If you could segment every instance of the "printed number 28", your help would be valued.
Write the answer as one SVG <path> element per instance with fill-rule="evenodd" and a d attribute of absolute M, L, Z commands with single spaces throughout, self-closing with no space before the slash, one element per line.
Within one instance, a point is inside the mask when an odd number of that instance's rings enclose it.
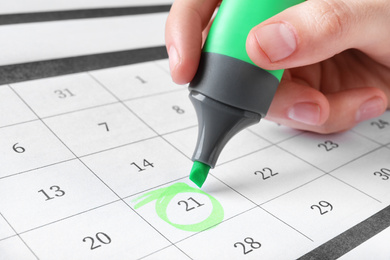
<path fill-rule="evenodd" d="M 259 249 L 261 247 L 261 243 L 254 241 L 254 239 L 250 237 L 248 237 L 244 239 L 244 243 L 242 242 L 238 242 L 234 243 L 234 247 L 236 248 L 238 247 L 242 247 L 243 251 L 244 256 L 245 255 L 251 252 L 255 249 Z"/>

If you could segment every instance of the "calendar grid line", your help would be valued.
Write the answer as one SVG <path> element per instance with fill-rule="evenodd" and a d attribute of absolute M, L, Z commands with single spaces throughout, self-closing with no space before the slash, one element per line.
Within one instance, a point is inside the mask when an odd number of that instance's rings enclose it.
<path fill-rule="evenodd" d="M 188 91 L 186 89 L 182 89 L 179 85 L 178 89 L 174 89 L 169 91 L 159 92 L 160 93 L 149 94 L 137 97 L 121 99 L 118 98 L 120 101 L 125 102 L 133 101 L 138 100 L 147 99 L 153 97 L 159 96 L 172 93 Z M 89 74 L 92 78 L 94 76 L 90 74 Z M 175 86 L 171 87 L 174 88 L 175 88 Z"/>
<path fill-rule="evenodd" d="M 364 157 L 376 151 L 381 149 L 387 146 L 381 145 L 369 151 L 364 153 L 341 165 L 330 171 L 329 170 L 329 174 L 347 165 Z"/>
<path fill-rule="evenodd" d="M 211 175 L 225 185 L 238 194 L 255 205 L 256 205 L 255 208 L 258 207 L 265 211 L 269 214 L 274 217 L 279 221 L 290 228 L 307 238 L 312 241 L 313 241 L 311 238 L 301 232 L 284 221 L 279 218 L 276 217 L 272 214 L 266 210 L 254 201 L 243 194 L 235 189 L 235 188 L 226 183 L 219 178 L 214 175 L 211 172 L 210 175 Z"/>
<path fill-rule="evenodd" d="M 175 242 L 175 244 L 178 244 L 182 242 L 190 239 L 196 236 L 202 234 L 200 233 L 206 232 L 211 229 L 215 228 L 217 226 L 230 221 L 238 217 L 255 209 L 259 207 L 256 205 L 254 205 L 254 206 L 238 213 L 223 220 L 218 224 L 211 226 L 203 230 L 192 234 Z"/>
<path fill-rule="evenodd" d="M 278 144 L 275 144 L 275 146 L 279 148 L 285 152 L 302 161 L 313 167 L 318 170 L 326 174 L 327 174 L 327 171 L 326 171 L 314 164 L 310 162 L 305 159 L 304 159 L 288 150 L 284 148 Z"/>
<path fill-rule="evenodd" d="M 161 95 L 166 94 L 183 91 L 182 89 L 177 89 L 179 90 L 175 90 L 158 93 L 149 95 L 147 95 L 140 97 L 126 99 L 97 105 L 78 109 L 60 113 L 55 114 L 48 116 L 41 117 L 31 120 L 16 123 L 8 125 L 0 126 L 0 129 L 14 126 L 18 125 L 46 119 L 53 118 L 60 116 L 76 113 L 83 111 L 86 111 L 98 108 L 112 105 L 119 104 L 122 102 L 126 102 L 136 100 L 142 99 L 146 99 L 152 97 Z M 182 130 L 183 129 L 178 129 L 177 131 Z M 164 135 L 166 134 L 170 134 L 168 133 L 164 133 Z M 12 88 L 11 85 L 10 88 Z M 190 126 L 193 127 L 195 126 Z"/>
<path fill-rule="evenodd" d="M 274 146 L 275 145 L 271 143 L 271 144 L 265 146 L 259 149 L 252 151 L 248 153 L 231 159 L 220 163 L 216 165 L 219 166 L 220 166 L 228 164 L 235 161 L 243 158 L 249 155 L 251 155 L 267 149 L 269 149 L 269 148 Z"/>
<path fill-rule="evenodd" d="M 34 120 L 29 120 L 16 123 L 8 125 L 0 126 L 0 130 L 5 128 L 12 127 L 19 125 L 26 124 L 37 121 L 39 121 L 39 119 L 32 119 Z"/>
<path fill-rule="evenodd" d="M 63 160 L 56 162 L 41 166 L 33 168 L 19 172 L 4 176 L 0 177 L 0 180 L 10 178 L 19 175 L 23 174 L 37 170 L 43 169 L 48 167 L 63 163 L 75 160 L 77 160 L 77 158 L 70 158 L 72 159 Z"/>
<path fill-rule="evenodd" d="M 79 158 L 77 156 L 58 136 L 42 119 L 41 121 L 63 145 L 76 157 L 79 162 L 80 162 L 102 183 L 117 197 L 129 208 L 136 214 L 152 228 L 171 244 L 174 245 L 169 239 L 150 223 L 142 216 L 128 205 L 109 185 L 105 182 L 89 167 Z M 36 113 L 14 89 L 12 87 L 12 89 L 17 96 L 25 103 L 27 107 L 29 107 L 32 112 L 39 118 L 39 117 Z M 182 253 L 186 254 L 185 252 Z"/>
<path fill-rule="evenodd" d="M 276 145 L 289 140 L 297 137 L 298 136 L 302 135 L 306 132 L 302 131 L 300 131 L 300 132 L 294 135 L 292 135 L 286 138 L 276 142 L 274 142 L 261 135 L 255 131 L 249 128 L 248 131 L 252 132 L 254 134 L 260 138 L 261 138 L 267 141 L 268 143 L 269 141 L 272 145 Z M 261 122 L 258 123 L 261 124 Z"/>
<path fill-rule="evenodd" d="M 22 242 L 34 256 L 35 258 L 39 260 L 38 256 L 35 253 L 31 248 L 24 240 L 11 224 L 4 216 L 0 211 L 0 216 L 5 220 L 8 225 L 15 233 L 15 237 L 18 237 L 21 242 L 22 240 Z"/>
<path fill-rule="evenodd" d="M 151 126 L 142 118 L 136 113 L 128 106 L 118 97 L 101 82 L 95 77 L 89 73 L 87 74 L 92 78 L 102 87 L 108 92 L 117 100 L 128 110 L 133 114 L 143 123 L 150 129 L 154 132 L 162 139 L 172 147 L 175 149 L 187 158 L 189 159 L 185 153 L 178 149 L 174 146 L 165 138 L 157 131 Z"/>
<path fill-rule="evenodd" d="M 144 124 L 158 136 L 161 137 L 161 135 L 153 128 L 143 120 L 140 116 L 127 106 L 126 105 L 125 103 L 110 90 L 101 82 L 95 77 L 89 73 L 88 74 L 89 76 L 106 91 L 113 97 L 122 105 L 132 114 L 134 115 Z"/>
<path fill-rule="evenodd" d="M 358 135 L 365 139 L 370 140 L 370 141 L 382 146 L 386 146 L 386 144 L 384 145 L 378 141 L 373 138 L 370 137 L 366 135 L 362 134 L 354 129 L 353 128 L 349 131 L 353 132 Z"/>
<path fill-rule="evenodd" d="M 327 176 L 327 173 L 324 173 L 298 186 L 283 193 L 277 196 L 270 199 L 259 204 L 259 206 L 262 206 L 279 198 L 290 193 L 300 189 L 301 188 L 324 177 L 325 176 Z"/>
<path fill-rule="evenodd" d="M 162 139 L 172 147 L 175 149 L 187 158 L 189 159 L 187 155 L 173 145 L 157 131 L 151 126 L 142 118 L 136 113 L 128 106 L 118 97 L 101 82 L 95 77 L 93 75 L 89 74 L 90 77 L 92 78 L 102 87 L 108 92 L 117 100 L 128 110 L 133 114 L 143 123 L 150 129 L 154 132 Z"/>
<path fill-rule="evenodd" d="M 100 181 L 118 197 L 121 202 L 125 204 L 126 208 L 127 207 L 133 212 L 137 215 L 165 239 L 170 243 L 175 246 L 175 244 L 167 237 L 155 227 L 141 215 L 134 209 L 124 201 L 125 200 L 121 198 L 117 192 L 116 192 L 92 170 L 89 166 L 85 164 L 85 162 L 80 159 L 78 160 Z M 186 254 L 185 252 L 182 253 Z"/>
<path fill-rule="evenodd" d="M 390 141 L 386 136 L 374 136 L 379 130 L 368 125 L 359 125 L 341 138 L 337 135 L 325 139 L 305 131 L 294 131 L 268 123 L 244 130 L 234 141 L 239 148 L 226 147 L 222 160 L 209 174 L 209 185 L 200 191 L 189 181 L 186 169 L 190 163 L 190 141 L 196 139 L 196 125 L 189 101 L 184 96 L 187 89 L 170 89 L 168 63 L 164 61 L 149 61 L 142 64 L 104 70 L 85 70 L 74 77 L 70 75 L 39 82 L 6 85 L 2 93 L 10 95 L 10 102 L 17 101 L 18 109 L 26 114 L 15 119 L 5 118 L 1 133 L 7 140 L 2 151 L 6 160 L 18 163 L 27 158 L 28 162 L 20 167 L 6 166 L 7 176 L 0 177 L 0 190 L 6 190 L 10 198 L 21 198 L 15 202 L 0 199 L 0 230 L 6 230 L 0 241 L 0 248 L 21 248 L 25 255 L 45 259 L 58 250 L 64 250 L 64 256 L 89 258 L 94 254 L 105 259 L 113 253 L 134 259 L 167 258 L 204 259 L 205 255 L 193 246 L 198 245 L 207 250 L 206 259 L 214 259 L 223 256 L 238 258 L 245 256 L 246 251 L 251 250 L 249 257 L 280 258 L 295 259 L 334 239 L 367 221 L 389 203 L 390 197 L 381 194 L 388 183 L 383 181 L 368 183 L 366 173 L 376 167 L 385 169 L 382 174 L 390 177 L 390 166 L 387 160 Z M 197 223 L 215 209 L 217 201 L 223 208 L 223 216 L 220 221 L 192 231 L 181 230 L 177 225 Z M 176 195 L 159 197 L 159 191 L 181 186 L 191 188 Z M 329 139 L 342 148 L 329 151 L 316 145 Z M 75 97 L 60 99 L 52 90 L 66 90 Z M 33 163 L 34 156 L 48 156 Z M 140 203 L 151 203 L 144 207 L 134 209 Z M 39 142 L 44 142 L 43 150 L 39 152 Z M 257 174 L 239 174 L 258 170 Z M 277 246 L 283 247 L 280 252 L 273 249 Z M 267 165 L 270 172 L 260 170 Z M 74 251 L 65 251 L 64 244 Z M 18 155 L 21 149 L 27 152 L 23 155 Z M 45 244 L 52 246 L 50 250 L 45 249 Z M 349 175 L 357 168 L 357 175 Z M 155 194 L 161 201 L 152 199 Z M 183 111 L 179 113 L 172 105 Z M 284 250 L 292 247 L 298 250 Z M 101 249 L 93 249 L 97 244 Z"/>
<path fill-rule="evenodd" d="M 196 127 L 197 126 L 190 126 L 185 128 L 165 133 L 160 136 L 153 136 L 146 138 L 141 139 L 131 142 L 112 147 L 94 152 L 93 152 L 76 157 L 64 160 L 59 161 L 45 165 L 18 172 L 12 173 L 8 175 L 4 176 L 1 176 L 0 179 L 4 179 L 18 175 L 27 173 L 33 171 L 46 168 L 55 165 L 67 162 L 74 160 L 91 156 L 120 148 L 150 140 L 163 137 L 163 136 L 171 134 L 178 132 Z M 40 121 L 40 119 L 35 119 L 37 120 L 32 120 L 35 121 Z M 187 157 L 186 155 L 187 159 L 191 159 Z M 19 124 L 14 124 L 17 125 Z"/>
<path fill-rule="evenodd" d="M 112 201 L 87 209 L 71 215 L 69 215 L 60 219 L 55 220 L 51 222 L 46 223 L 43 225 L 38 226 L 19 232 L 18 233 L 1 213 L 0 214 L 6 221 L 8 223 L 15 233 L 14 235 L 0 239 L 0 241 L 5 240 L 11 237 L 16 237 L 14 236 L 22 235 L 35 230 L 51 225 L 61 222 L 66 220 L 95 210 L 104 207 L 121 201 L 126 204 L 127 208 L 128 207 L 138 215 L 139 215 L 125 200 L 140 194 L 171 184 L 184 179 L 188 178 L 188 176 L 184 176 L 186 177 L 179 178 L 159 185 L 152 187 L 148 189 L 137 192 L 130 195 L 124 196 L 122 197 L 118 195 L 118 198 Z M 254 207 L 250 209 L 256 208 L 256 206 L 255 205 Z M 71 160 L 76 160 L 76 158 L 75 158 Z M 170 242 L 172 243 L 172 245 L 176 243 Z M 149 222 L 145 220 L 145 222 L 147 222 L 148 223 Z M 151 226 L 153 225 L 149 223 Z M 88 169 L 88 166 L 84 166 L 87 167 Z M 234 216 L 230 217 L 233 218 Z M 241 214 L 236 214 L 239 215 Z"/>
<path fill-rule="evenodd" d="M 368 197 L 369 197 L 374 200 L 377 201 L 377 202 L 383 204 L 381 203 L 383 202 L 378 199 L 370 195 L 358 188 L 342 180 L 331 174 L 327 174 L 331 177 L 341 182 L 354 189 Z"/>
<path fill-rule="evenodd" d="M 159 133 L 148 124 L 139 116 L 133 111 L 120 99 L 102 83 L 92 75 L 88 73 L 89 76 L 93 79 L 103 88 L 109 93 L 125 107 L 128 111 L 134 115 L 150 129 L 154 132 L 160 137 L 164 140 L 166 140 Z M 128 207 L 144 221 L 157 232 L 180 251 L 191 259 L 193 259 L 192 258 L 188 256 L 186 252 L 183 251 L 179 248 L 169 239 L 148 221 L 142 216 L 137 212 L 129 205 L 122 199 L 121 199 L 126 205 Z M 93 172 L 85 163 L 83 164 Z M 94 173 L 96 177 L 100 179 L 96 174 L 97 173 Z M 117 196 L 119 197 L 118 193 Z"/>
<path fill-rule="evenodd" d="M 87 209 L 87 210 L 80 211 L 74 214 L 66 216 L 60 219 L 57 219 L 53 221 L 46 223 L 43 225 L 37 226 L 17 233 L 20 235 L 22 235 L 39 229 L 55 224 L 62 222 L 67 220 L 84 214 L 95 210 L 112 204 L 116 203 L 121 201 L 121 199 L 116 199 L 114 200 L 95 207 Z"/>
<path fill-rule="evenodd" d="M 168 246 L 161 248 L 160 249 L 148 254 L 143 256 L 139 258 L 137 258 L 137 260 L 141 260 L 151 256 L 160 252 L 161 252 L 166 249 L 173 246 L 174 248 L 174 245 L 168 245 Z M 184 255 L 188 257 L 188 259 L 192 259 L 191 260 L 193 259 L 188 256 L 188 255 Z"/>
<path fill-rule="evenodd" d="M 271 213 L 271 212 L 260 206 L 257 206 L 266 212 L 270 215 L 274 217 L 274 218 L 278 220 L 285 225 L 292 229 L 306 238 L 312 242 L 314 242 L 314 240 L 307 235 L 302 232 L 285 221 Z"/>

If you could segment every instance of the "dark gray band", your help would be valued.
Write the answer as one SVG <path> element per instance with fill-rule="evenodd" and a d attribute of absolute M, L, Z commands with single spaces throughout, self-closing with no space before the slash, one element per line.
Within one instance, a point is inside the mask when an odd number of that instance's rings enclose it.
<path fill-rule="evenodd" d="M 244 61 L 220 54 L 203 52 L 201 58 L 198 71 L 193 80 L 190 84 L 189 89 L 194 90 L 218 101 L 241 109 L 257 113 L 264 117 L 267 112 L 280 81 L 270 73 L 258 67 Z"/>

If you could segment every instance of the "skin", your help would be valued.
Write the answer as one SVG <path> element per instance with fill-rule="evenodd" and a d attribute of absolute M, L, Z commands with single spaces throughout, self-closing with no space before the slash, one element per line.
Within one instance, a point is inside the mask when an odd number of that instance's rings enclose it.
<path fill-rule="evenodd" d="M 343 131 L 351 128 L 360 122 L 380 115 L 389 108 L 390 88 L 390 0 L 307 0 L 280 13 L 253 28 L 247 38 L 246 48 L 249 56 L 256 65 L 268 70 L 286 69 L 268 113 L 267 118 L 281 124 L 299 129 L 322 133 L 331 133 Z M 200 58 L 201 48 L 211 23 L 213 14 L 219 4 L 219 0 L 175 0 L 166 23 L 166 44 L 169 56 L 172 79 L 179 84 L 185 84 L 191 81 L 195 74 Z"/>

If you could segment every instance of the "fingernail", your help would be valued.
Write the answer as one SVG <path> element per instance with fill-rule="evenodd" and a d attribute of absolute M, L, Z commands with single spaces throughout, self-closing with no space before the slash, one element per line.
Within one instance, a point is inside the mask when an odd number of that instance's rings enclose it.
<path fill-rule="evenodd" d="M 172 45 L 169 49 L 168 53 L 169 59 L 169 64 L 171 73 L 172 72 L 180 62 L 180 57 L 178 53 L 176 48 L 173 46 Z"/>
<path fill-rule="evenodd" d="M 288 117 L 289 118 L 295 121 L 310 125 L 318 125 L 318 124 L 320 120 L 320 108 L 317 104 L 313 103 L 297 103 L 290 108 L 287 115 Z"/>
<path fill-rule="evenodd" d="M 293 30 L 287 24 L 283 23 L 274 23 L 276 24 L 271 24 L 257 28 L 255 32 L 256 38 L 261 48 L 269 58 L 271 62 L 276 62 L 288 57 L 296 50 L 297 44 L 295 34 Z"/>
<path fill-rule="evenodd" d="M 382 114 L 385 108 L 385 104 L 382 98 L 378 97 L 375 97 L 370 99 L 361 105 L 358 110 L 356 114 L 356 121 L 360 122 L 369 119 L 379 116 Z"/>

